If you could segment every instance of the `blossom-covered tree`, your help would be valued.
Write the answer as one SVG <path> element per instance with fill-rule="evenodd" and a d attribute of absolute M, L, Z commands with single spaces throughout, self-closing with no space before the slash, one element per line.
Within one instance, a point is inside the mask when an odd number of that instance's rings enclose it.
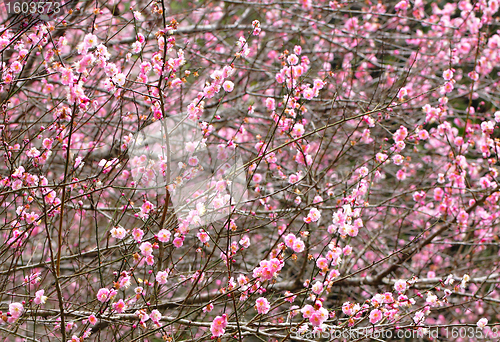
<path fill-rule="evenodd" d="M 0 220 L 0 336 L 3 341 L 232 341 L 272 341 L 334 339 L 424 340 L 437 339 L 466 341 L 498 338 L 500 195 L 498 167 L 500 107 L 500 33 L 498 0 L 425 1 L 228 0 L 218 1 L 75 1 L 52 3 L 54 8 L 32 6 L 27 0 L 4 0 L 0 33 Z"/>

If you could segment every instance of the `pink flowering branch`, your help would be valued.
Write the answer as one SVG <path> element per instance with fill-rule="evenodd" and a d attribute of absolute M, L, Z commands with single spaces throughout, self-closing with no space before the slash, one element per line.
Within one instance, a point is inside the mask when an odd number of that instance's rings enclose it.
<path fill-rule="evenodd" d="M 8 3 L 0 4 L 5 15 L 0 32 L 0 159 L 0 234 L 0 331 L 9 339 L 78 341 L 207 340 L 317 340 L 316 335 L 365 331 L 363 338 L 376 339 L 379 333 L 413 332 L 423 339 L 436 329 L 469 328 L 493 341 L 497 326 L 495 306 L 499 300 L 498 230 L 500 189 L 498 170 L 500 103 L 497 99 L 500 33 L 496 32 L 498 0 L 433 3 L 425 0 L 358 3 L 302 0 L 273 3 L 229 0 L 221 2 L 75 2 L 58 13 L 8 15 Z"/>

